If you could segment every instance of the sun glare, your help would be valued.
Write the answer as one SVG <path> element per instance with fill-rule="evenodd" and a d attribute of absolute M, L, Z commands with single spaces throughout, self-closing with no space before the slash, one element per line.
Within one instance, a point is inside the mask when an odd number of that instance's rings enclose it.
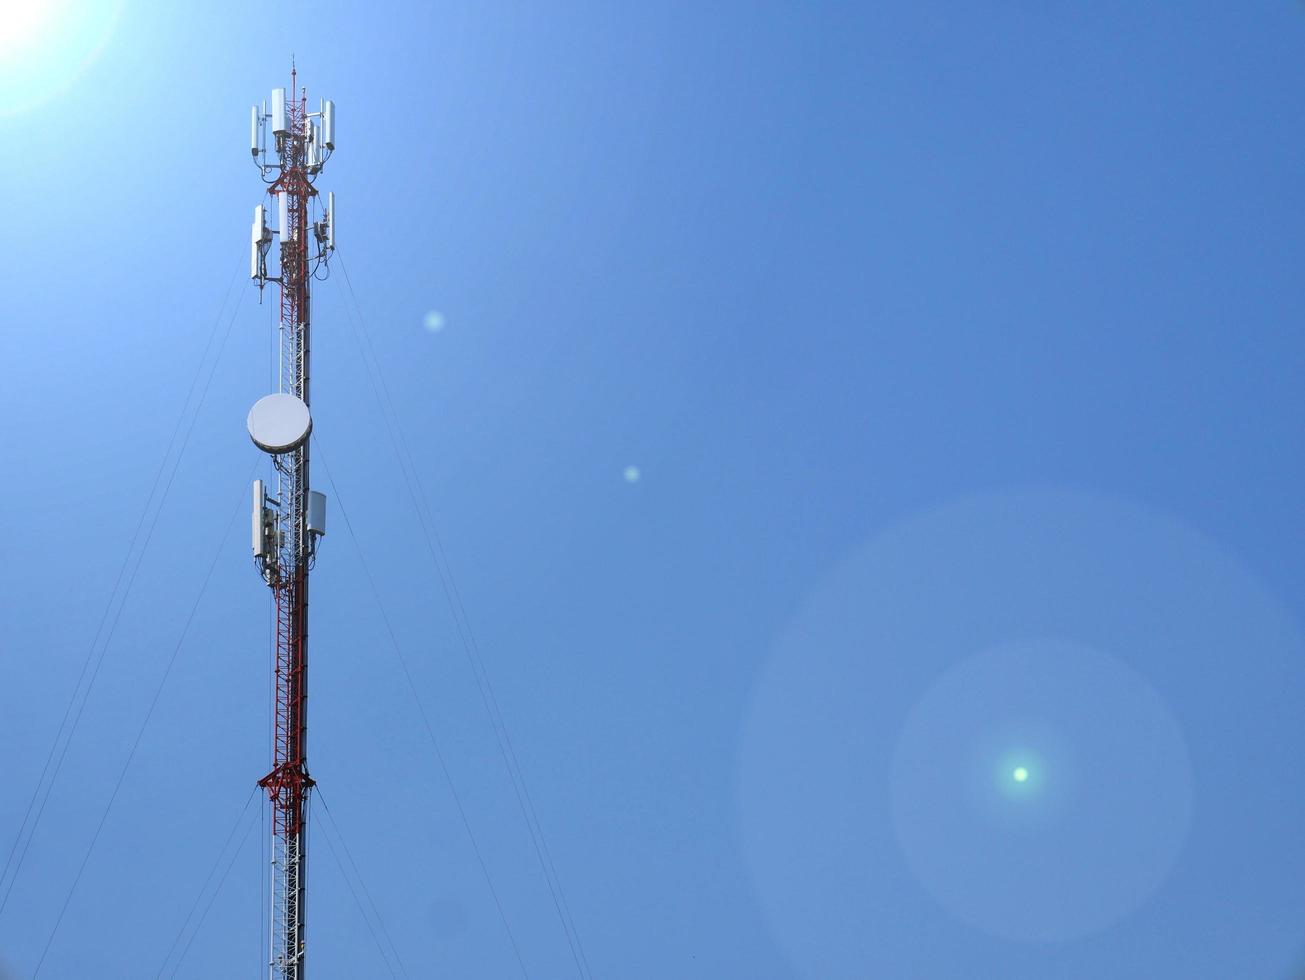
<path fill-rule="evenodd" d="M 0 18 L 0 117 L 16 115 L 50 100 L 67 90 L 96 58 L 107 43 L 120 16 L 123 0 L 30 0 L 7 6 Z"/>
<path fill-rule="evenodd" d="M 15 5 L 9 8 L 0 19 L 0 57 L 8 57 L 14 52 L 28 45 L 39 41 L 39 35 L 49 24 L 58 5 L 52 2 L 30 2 L 25 4 Z"/>

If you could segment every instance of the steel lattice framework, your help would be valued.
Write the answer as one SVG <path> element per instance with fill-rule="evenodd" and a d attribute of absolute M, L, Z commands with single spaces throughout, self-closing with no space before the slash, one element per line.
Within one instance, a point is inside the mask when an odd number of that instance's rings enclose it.
<path fill-rule="evenodd" d="M 309 774 L 307 748 L 309 575 L 325 517 L 310 513 L 310 452 L 306 428 L 298 444 L 283 452 L 259 445 L 270 453 L 277 481 L 274 498 L 255 485 L 254 548 L 262 576 L 273 591 L 275 612 L 273 767 L 259 782 L 269 797 L 272 821 L 272 893 L 269 976 L 283 980 L 302 980 L 305 976 L 306 925 L 305 912 L 308 798 L 314 782 Z M 318 267 L 325 262 L 333 246 L 333 213 L 313 224 L 309 212 L 317 192 L 312 183 L 333 144 L 334 106 L 324 102 L 322 113 L 309 113 L 306 93 L 297 91 L 297 73 L 292 69 L 289 96 L 274 90 L 272 115 L 255 110 L 252 149 L 258 163 L 260 135 L 270 117 L 278 162 L 267 163 L 267 147 L 263 148 L 262 174 L 276 173 L 266 190 L 279 203 L 279 277 L 267 276 L 266 257 L 272 236 L 263 223 L 263 208 L 256 210 L 252 275 L 261 288 L 268 280 L 280 283 L 279 393 L 295 396 L 306 410 L 310 403 L 311 330 L 311 282 Z M 317 248 L 310 254 L 309 231 L 314 233 Z M 251 435 L 259 442 L 251 412 Z"/>

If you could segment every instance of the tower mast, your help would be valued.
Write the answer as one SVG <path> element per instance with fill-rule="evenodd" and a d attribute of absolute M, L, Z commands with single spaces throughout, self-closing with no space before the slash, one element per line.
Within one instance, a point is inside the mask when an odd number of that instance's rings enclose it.
<path fill-rule="evenodd" d="M 267 205 L 256 206 L 251 241 L 251 277 L 261 289 L 270 281 L 279 284 L 279 390 L 259 400 L 249 412 L 248 427 L 253 442 L 271 457 L 275 487 L 271 492 L 261 479 L 254 482 L 252 540 L 256 566 L 273 594 L 275 617 L 273 766 L 259 782 L 270 800 L 272 836 L 272 895 L 269 979 L 301 980 L 305 977 L 307 840 L 308 797 L 314 782 L 309 774 L 307 748 L 309 575 L 325 525 L 325 496 L 310 489 L 310 452 L 311 283 L 334 250 L 334 194 L 319 221 L 311 220 L 319 197 L 314 182 L 334 148 L 334 104 L 323 101 L 319 112 L 309 112 L 306 92 L 297 89 L 297 74 L 292 64 L 291 89 L 273 89 L 271 104 L 251 111 L 251 152 L 277 209 L 278 225 L 275 233 L 267 226 Z M 274 234 L 279 240 L 276 276 L 268 274 L 268 259 Z"/>

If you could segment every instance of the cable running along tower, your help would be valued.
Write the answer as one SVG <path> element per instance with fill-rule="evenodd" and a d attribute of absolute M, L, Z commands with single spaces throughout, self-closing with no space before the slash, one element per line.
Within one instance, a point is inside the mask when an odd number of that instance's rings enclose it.
<path fill-rule="evenodd" d="M 256 566 L 274 596 L 275 615 L 273 766 L 259 782 L 270 800 L 272 836 L 269 980 L 303 980 L 305 974 L 306 919 L 305 914 L 308 796 L 314 784 L 307 766 L 308 594 L 309 576 L 325 526 L 325 496 L 311 489 L 309 464 L 311 328 L 311 281 L 326 274 L 326 264 L 334 248 L 334 195 L 329 195 L 324 209 L 314 183 L 334 148 L 334 104 L 323 100 L 318 112 L 309 112 L 306 91 L 299 91 L 293 64 L 290 89 L 273 88 L 270 105 L 255 106 L 251 113 L 251 153 L 276 207 L 277 228 L 269 229 L 267 203 L 255 207 L 251 243 L 251 277 L 261 290 L 270 282 L 279 284 L 279 389 L 257 401 L 246 420 L 252 441 L 271 458 L 273 487 L 257 479 L 253 487 L 252 544 Z M 274 238 L 280 239 L 274 276 L 267 266 Z"/>

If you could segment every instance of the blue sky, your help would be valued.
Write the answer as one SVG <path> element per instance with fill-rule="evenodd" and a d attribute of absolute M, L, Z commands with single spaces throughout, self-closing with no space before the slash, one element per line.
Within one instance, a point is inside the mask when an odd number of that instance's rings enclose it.
<path fill-rule="evenodd" d="M 319 185 L 337 192 L 341 264 L 316 291 L 313 408 L 331 524 L 314 576 L 311 768 L 409 976 L 520 976 L 340 509 L 347 512 L 531 977 L 578 975 L 405 487 L 349 313 L 355 295 L 533 798 L 593 976 L 613 978 L 1288 978 L 1305 965 L 1302 739 L 1302 372 L 1304 9 L 1280 2 L 763 5 L 251 4 L 149 6 L 127 0 L 114 20 L 99 3 L 35 36 L 46 74 L 22 104 L 0 103 L 5 289 L 0 355 L 6 553 L 0 610 L 0 850 L 9 851 L 95 634 L 143 510 L 152 532 L 78 726 L 0 923 L 0 966 L 31 976 L 192 608 L 195 616 L 39 975 L 43 977 L 154 977 L 232 827 L 243 843 L 176 976 L 261 976 L 261 823 L 244 801 L 268 767 L 268 597 L 247 554 L 248 407 L 268 389 L 269 307 L 246 282 L 248 220 L 262 190 L 247 155 L 248 106 L 287 81 L 291 53 L 310 94 L 336 100 L 340 144 Z M 308 934 L 314 977 L 388 977 L 316 816 Z M 145 509 L 161 460 L 169 492 Z M 164 456 L 179 418 L 186 449 Z"/>

